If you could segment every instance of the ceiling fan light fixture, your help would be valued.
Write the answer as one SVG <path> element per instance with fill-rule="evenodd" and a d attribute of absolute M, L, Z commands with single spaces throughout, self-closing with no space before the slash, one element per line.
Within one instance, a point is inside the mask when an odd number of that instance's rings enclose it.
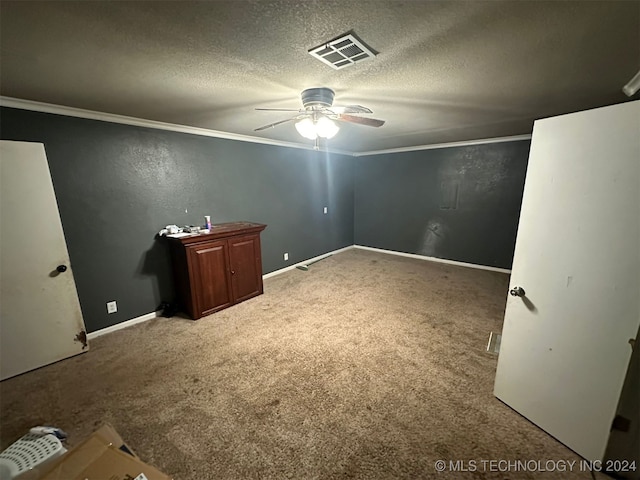
<path fill-rule="evenodd" d="M 359 105 L 352 105 L 333 107 L 334 91 L 326 87 L 307 88 L 301 94 L 304 109 L 293 110 L 289 108 L 256 108 L 256 110 L 264 110 L 296 112 L 296 115 L 289 118 L 265 125 L 253 130 L 260 131 L 286 123 L 293 122 L 298 133 L 305 138 L 316 141 L 316 145 L 319 137 L 329 139 L 333 138 L 340 130 L 339 124 L 333 120 L 371 127 L 380 127 L 385 124 L 384 120 L 358 116 L 357 114 L 363 114 L 373 113 L 370 109 Z"/>
<path fill-rule="evenodd" d="M 318 137 L 329 139 L 333 138 L 339 132 L 339 127 L 330 119 L 324 116 L 320 116 L 318 119 L 314 120 L 308 117 L 302 119 L 295 123 L 296 129 L 300 135 L 307 139 L 314 140 Z"/>
<path fill-rule="evenodd" d="M 317 137 L 316 127 L 313 121 L 309 118 L 305 118 L 295 123 L 295 127 L 299 134 L 305 138 L 312 140 L 315 140 Z"/>
<path fill-rule="evenodd" d="M 317 135 L 324 138 L 331 139 L 338 133 L 339 129 L 335 122 L 324 116 L 318 119 L 316 123 L 315 128 Z"/>

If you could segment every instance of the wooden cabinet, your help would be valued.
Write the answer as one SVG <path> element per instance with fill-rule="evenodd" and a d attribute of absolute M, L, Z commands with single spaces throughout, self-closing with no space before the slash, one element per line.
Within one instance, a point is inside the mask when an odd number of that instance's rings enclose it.
<path fill-rule="evenodd" d="M 194 320 L 263 293 L 260 233 L 267 225 L 244 222 L 236 222 L 213 225 L 209 234 L 195 234 L 177 238 L 169 237 L 177 290 L 181 306 Z"/>

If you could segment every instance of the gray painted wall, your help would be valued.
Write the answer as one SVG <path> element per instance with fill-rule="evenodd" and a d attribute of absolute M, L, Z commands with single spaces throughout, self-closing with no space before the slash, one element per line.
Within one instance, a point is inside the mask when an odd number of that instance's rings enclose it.
<path fill-rule="evenodd" d="M 7 108 L 0 109 L 0 137 L 4 139 L 44 143 L 46 149 L 84 317 L 89 333 L 153 311 L 161 301 L 175 297 L 170 261 L 165 242 L 154 237 L 165 224 L 202 224 L 204 215 L 211 215 L 214 223 L 243 220 L 268 224 L 262 235 L 264 273 L 355 243 L 375 247 L 504 268 L 511 266 L 529 148 L 529 141 L 490 144 L 353 158 L 293 148 L 277 147 Z M 109 300 L 117 300 L 119 312 L 108 316 L 105 305 Z M 290 253 L 289 263 L 282 260 L 284 251 Z M 324 205 L 329 206 L 329 215 L 321 213 Z"/>
<path fill-rule="evenodd" d="M 41 142 L 45 146 L 87 330 L 92 332 L 153 311 L 162 300 L 171 300 L 174 296 L 170 259 L 164 242 L 153 237 L 167 224 L 203 224 L 205 215 L 211 215 L 213 223 L 244 220 L 268 224 L 262 235 L 263 267 L 265 273 L 353 243 L 353 158 L 299 149 L 262 145 L 7 108 L 0 109 L 0 137 L 5 140 Z M 118 313 L 107 315 L 105 304 L 112 299 L 118 301 Z M 324 205 L 330 207 L 328 216 L 321 213 Z M 289 262 L 283 262 L 283 252 L 290 254 Z"/>
<path fill-rule="evenodd" d="M 505 268 L 511 267 L 526 171 L 530 141 L 518 141 L 359 157 L 355 160 L 355 209 L 354 240 L 355 244 L 477 264 Z"/>

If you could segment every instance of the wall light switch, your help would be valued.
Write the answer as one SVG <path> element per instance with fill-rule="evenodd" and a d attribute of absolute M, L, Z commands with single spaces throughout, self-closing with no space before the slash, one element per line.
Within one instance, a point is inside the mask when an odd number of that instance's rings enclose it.
<path fill-rule="evenodd" d="M 323 213 L 326 214 L 328 213 L 328 208 L 326 205 L 323 209 Z"/>
<path fill-rule="evenodd" d="M 284 253 L 284 260 L 287 261 L 289 260 L 289 255 L 288 253 Z"/>

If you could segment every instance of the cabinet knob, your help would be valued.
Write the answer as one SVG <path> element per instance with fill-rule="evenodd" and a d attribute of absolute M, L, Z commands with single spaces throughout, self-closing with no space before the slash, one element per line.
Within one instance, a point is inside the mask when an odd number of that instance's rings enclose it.
<path fill-rule="evenodd" d="M 235 274 L 235 271 L 233 270 L 231 270 L 231 274 Z"/>
<path fill-rule="evenodd" d="M 64 265 L 60 265 L 55 269 L 60 273 L 64 273 L 67 269 L 68 268 Z"/>

